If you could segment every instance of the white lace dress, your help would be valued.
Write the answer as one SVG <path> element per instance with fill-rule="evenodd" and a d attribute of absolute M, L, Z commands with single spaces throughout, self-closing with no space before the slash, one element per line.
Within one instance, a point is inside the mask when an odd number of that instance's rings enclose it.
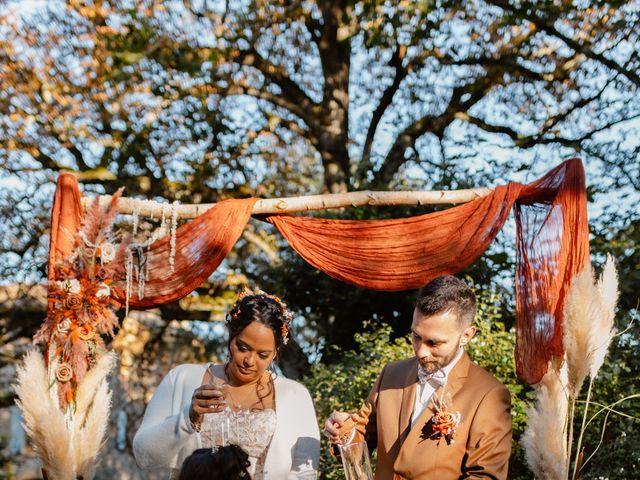
<path fill-rule="evenodd" d="M 235 444 L 240 446 L 248 453 L 251 464 L 249 471 L 253 480 L 261 480 L 263 476 L 264 464 L 269 446 L 276 426 L 276 415 L 275 410 L 271 409 L 247 411 L 249 410 L 233 411 L 229 409 L 222 412 L 206 414 L 203 419 L 200 434 L 203 447 L 210 447 L 227 444 Z"/>

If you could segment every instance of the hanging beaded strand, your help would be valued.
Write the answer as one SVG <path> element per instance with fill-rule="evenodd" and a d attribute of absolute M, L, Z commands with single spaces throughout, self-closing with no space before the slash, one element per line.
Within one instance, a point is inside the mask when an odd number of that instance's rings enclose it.
<path fill-rule="evenodd" d="M 176 236 L 177 222 L 178 212 L 177 208 L 178 202 L 174 201 L 171 206 L 171 214 L 170 237 L 170 252 L 169 261 L 170 267 L 172 274 L 175 270 L 175 264 L 176 242 Z"/>
<path fill-rule="evenodd" d="M 139 222 L 139 211 L 136 203 L 135 205 L 132 214 L 132 234 L 135 239 L 138 230 Z"/>
<path fill-rule="evenodd" d="M 125 299 L 125 316 L 128 316 L 129 310 L 129 300 L 131 295 L 132 285 L 132 277 L 133 257 L 133 253 L 131 247 L 127 249 L 126 268 L 126 276 Z"/>

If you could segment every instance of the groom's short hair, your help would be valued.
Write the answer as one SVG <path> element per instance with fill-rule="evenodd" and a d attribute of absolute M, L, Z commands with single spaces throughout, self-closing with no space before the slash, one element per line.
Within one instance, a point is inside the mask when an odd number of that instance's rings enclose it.
<path fill-rule="evenodd" d="M 450 275 L 443 275 L 432 280 L 421 289 L 415 304 L 415 308 L 424 316 L 429 316 L 444 313 L 448 311 L 455 314 L 460 327 L 465 327 L 472 324 L 475 318 L 476 310 L 476 298 L 472 289 L 462 280 Z"/>

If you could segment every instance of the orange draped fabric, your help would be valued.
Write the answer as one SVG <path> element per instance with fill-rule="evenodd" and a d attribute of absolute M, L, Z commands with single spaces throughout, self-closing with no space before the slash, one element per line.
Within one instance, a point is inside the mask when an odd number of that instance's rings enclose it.
<path fill-rule="evenodd" d="M 340 280 L 360 287 L 386 291 L 394 291 L 421 288 L 431 279 L 444 274 L 453 274 L 467 267 L 480 257 L 501 229 L 521 188 L 518 183 L 496 188 L 489 196 L 450 209 L 414 217 L 388 220 L 337 220 L 306 217 L 280 216 L 270 216 L 266 219 L 275 225 L 293 248 L 308 262 L 320 270 Z"/>
<path fill-rule="evenodd" d="M 496 188 L 489 196 L 443 211 L 404 219 L 357 221 L 287 216 L 270 216 L 267 220 L 274 224 L 291 245 L 306 261 L 335 278 L 365 288 L 390 291 L 418 288 L 439 275 L 456 273 L 474 262 L 493 240 L 504 223 L 513 204 L 517 203 L 517 335 L 516 362 L 519 375 L 529 383 L 537 383 L 545 372 L 550 356 L 562 354 L 562 308 L 565 295 L 573 276 L 582 269 L 588 258 L 588 232 L 584 172 L 580 160 L 574 159 L 563 163 L 539 180 L 527 186 L 515 183 Z"/>
<path fill-rule="evenodd" d="M 136 308 L 149 308 L 175 301 L 184 297 L 193 291 L 214 272 L 230 251 L 242 233 L 248 221 L 257 198 L 235 200 L 231 199 L 222 201 L 201 215 L 177 229 L 173 273 L 171 270 L 169 258 L 171 248 L 169 235 L 157 240 L 143 253 L 148 263 L 149 278 L 145 282 L 143 298 L 138 298 L 135 285 L 129 300 L 129 306 Z M 124 280 L 116 283 L 115 298 L 125 305 Z"/>
<path fill-rule="evenodd" d="M 58 261 L 70 256 L 73 252 L 75 236 L 80 227 L 83 215 L 82 205 L 80 204 L 81 195 L 76 177 L 70 174 L 61 174 L 58 179 L 52 208 L 48 271 L 48 281 L 54 280 L 54 267 Z"/>
<path fill-rule="evenodd" d="M 250 216 L 257 198 L 237 200 L 233 199 L 220 202 L 195 219 L 179 227 L 176 232 L 176 236 L 174 270 L 172 272 L 169 259 L 171 247 L 170 235 L 160 238 L 149 247 L 143 250 L 144 261 L 148 263 L 148 267 L 144 267 L 148 275 L 145 283 L 143 298 L 138 297 L 137 281 L 134 274 L 132 293 L 129 299 L 129 306 L 133 308 L 149 308 L 179 300 L 193 291 L 213 273 L 229 252 L 240 236 Z M 60 174 L 52 211 L 52 228 L 49 258 L 49 271 L 51 277 L 52 267 L 56 261 L 70 255 L 74 236 L 80 229 L 82 217 L 81 196 L 76 178 L 70 174 Z M 112 289 L 114 298 L 124 306 L 126 302 L 125 294 L 126 286 L 126 279 L 116 279 Z M 140 258 L 136 255 L 133 262 L 139 262 Z"/>
<path fill-rule="evenodd" d="M 299 254 L 314 266 L 337 279 L 366 288 L 381 290 L 402 290 L 420 287 L 438 275 L 460 272 L 482 254 L 503 226 L 512 207 L 516 204 L 517 242 L 518 255 L 516 276 L 517 324 L 516 366 L 520 377 L 528 383 L 537 383 L 545 372 L 551 355 L 562 355 L 562 304 L 572 278 L 588 262 L 588 233 L 584 171 L 579 159 L 565 162 L 534 183 L 526 186 L 516 183 L 498 187 L 487 197 L 439 212 L 403 219 L 361 221 L 333 220 L 309 217 L 277 216 L 268 217 Z M 135 282 L 128 304 L 134 308 L 147 308 L 177 300 L 189 294 L 217 268 L 240 236 L 257 198 L 222 201 L 197 218 L 179 228 L 176 233 L 175 271 L 171 271 L 169 263 L 170 237 L 160 238 L 135 259 L 148 262 L 148 277 L 142 298 L 138 298 Z M 74 178 L 64 174 L 60 177 L 53 210 L 50 262 L 68 255 L 72 237 L 80 225 L 80 195 Z M 116 299 L 125 304 L 124 279 L 117 279 L 114 290 Z"/>
<path fill-rule="evenodd" d="M 549 358 L 563 355 L 563 312 L 564 300 L 573 278 L 589 261 L 589 241 L 585 177 L 582 164 L 577 158 L 564 163 L 537 181 L 524 188 L 516 204 L 517 246 L 516 281 L 516 369 L 520 377 L 529 384 L 538 383 L 546 372 Z"/>

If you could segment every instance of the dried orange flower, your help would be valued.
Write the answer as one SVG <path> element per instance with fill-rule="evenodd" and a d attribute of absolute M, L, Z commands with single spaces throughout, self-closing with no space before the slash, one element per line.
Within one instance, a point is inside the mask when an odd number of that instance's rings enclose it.
<path fill-rule="evenodd" d="M 58 365 L 55 372 L 56 378 L 59 382 L 63 383 L 67 382 L 72 379 L 73 375 L 73 371 L 70 364 L 65 362 Z"/>
<path fill-rule="evenodd" d="M 76 310 L 81 308 L 82 304 L 82 296 L 77 294 L 70 294 L 68 295 L 67 295 L 64 301 L 64 307 L 67 309 L 72 310 Z"/>
<path fill-rule="evenodd" d="M 83 340 L 87 341 L 92 339 L 93 338 L 95 333 L 94 332 L 93 328 L 90 326 L 85 324 L 78 328 L 77 333 L 78 331 L 78 337 Z"/>
<path fill-rule="evenodd" d="M 56 333 L 61 336 L 65 336 L 69 332 L 71 325 L 71 320 L 67 318 L 64 318 L 56 327 Z"/>
<path fill-rule="evenodd" d="M 113 261 L 116 256 L 116 247 L 110 243 L 106 242 L 101 244 L 97 253 L 99 256 L 102 263 L 107 263 Z"/>

